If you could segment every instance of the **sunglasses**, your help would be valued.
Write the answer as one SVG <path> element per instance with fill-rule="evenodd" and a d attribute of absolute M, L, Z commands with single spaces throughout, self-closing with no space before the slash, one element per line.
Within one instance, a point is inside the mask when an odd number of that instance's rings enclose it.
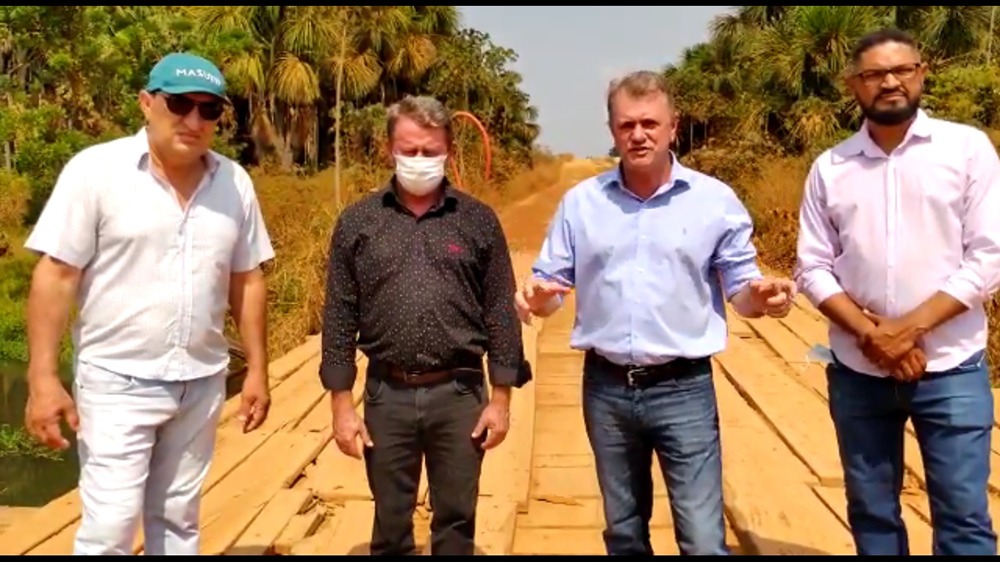
<path fill-rule="evenodd" d="M 222 101 L 215 100 L 207 102 L 199 102 L 185 96 L 179 95 L 174 95 L 163 93 L 166 105 L 169 111 L 175 115 L 183 117 L 188 115 L 196 106 L 201 119 L 208 121 L 216 121 L 221 117 L 224 111 L 224 105 Z"/>

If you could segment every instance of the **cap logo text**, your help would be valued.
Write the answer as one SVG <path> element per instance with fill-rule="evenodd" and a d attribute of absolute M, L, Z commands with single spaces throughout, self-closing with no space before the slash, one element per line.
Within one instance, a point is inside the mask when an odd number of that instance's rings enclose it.
<path fill-rule="evenodd" d="M 180 76 L 205 79 L 220 87 L 222 84 L 220 79 L 214 75 L 199 69 L 176 69 L 176 76 Z"/>

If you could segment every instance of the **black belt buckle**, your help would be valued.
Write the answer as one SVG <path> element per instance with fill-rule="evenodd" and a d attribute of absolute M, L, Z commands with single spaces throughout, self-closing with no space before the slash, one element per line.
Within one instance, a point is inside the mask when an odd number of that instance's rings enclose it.
<path fill-rule="evenodd" d="M 397 368 L 396 373 L 403 382 L 407 384 L 413 384 L 419 380 L 425 373 L 421 370 L 413 371 L 409 371 L 402 368 Z"/>
<path fill-rule="evenodd" d="M 625 368 L 628 386 L 633 387 L 637 386 L 637 380 L 648 375 L 650 371 L 648 367 L 636 365 L 627 365 Z"/>

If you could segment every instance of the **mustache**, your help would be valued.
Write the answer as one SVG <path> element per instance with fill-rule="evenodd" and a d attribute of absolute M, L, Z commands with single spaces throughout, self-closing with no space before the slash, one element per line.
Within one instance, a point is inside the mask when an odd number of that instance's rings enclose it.
<path fill-rule="evenodd" d="M 894 95 L 900 95 L 907 98 L 906 92 L 901 89 L 895 89 L 893 90 L 883 91 L 878 95 L 876 99 L 882 99 Z"/>

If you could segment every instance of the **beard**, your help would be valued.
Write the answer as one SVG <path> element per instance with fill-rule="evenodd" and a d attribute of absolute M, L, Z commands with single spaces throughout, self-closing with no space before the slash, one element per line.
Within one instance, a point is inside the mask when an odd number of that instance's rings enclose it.
<path fill-rule="evenodd" d="M 866 119 L 879 125 L 886 126 L 892 126 L 902 124 L 914 117 L 918 111 L 920 106 L 920 97 L 914 99 L 906 98 L 906 102 L 902 105 L 893 107 L 881 108 L 876 107 L 877 99 L 869 107 L 861 106 L 862 113 Z"/>

